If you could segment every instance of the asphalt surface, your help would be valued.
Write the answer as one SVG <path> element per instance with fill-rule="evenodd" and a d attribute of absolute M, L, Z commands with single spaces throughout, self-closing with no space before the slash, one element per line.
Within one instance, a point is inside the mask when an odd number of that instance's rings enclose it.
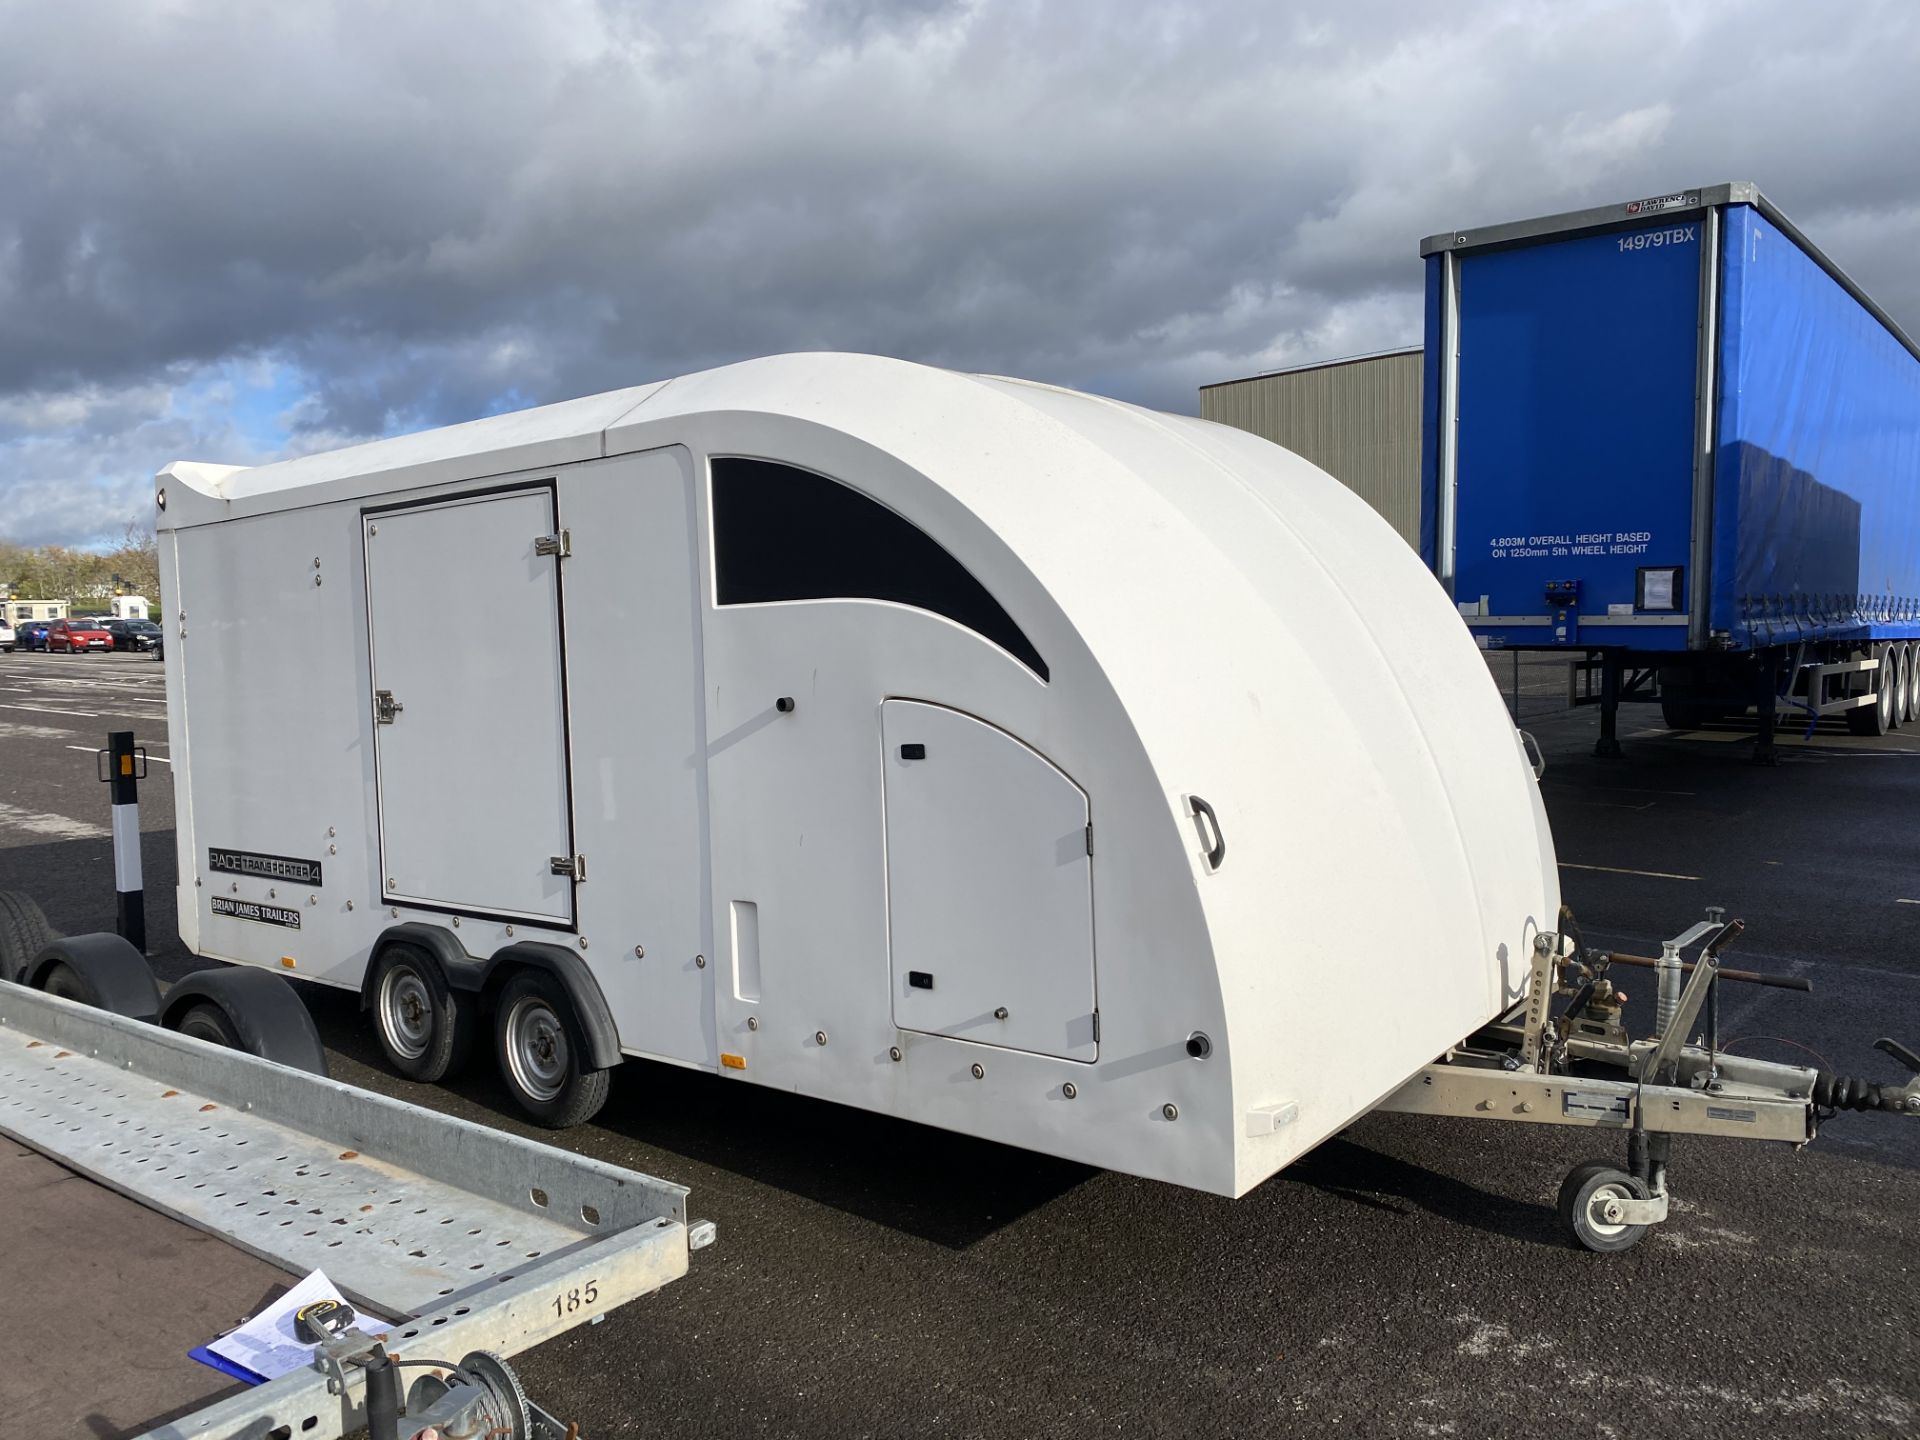
<path fill-rule="evenodd" d="M 695 1212 L 721 1228 L 684 1282 L 524 1357 L 528 1387 L 598 1436 L 1133 1436 L 1888 1436 L 1920 1433 L 1919 1122 L 1881 1115 L 1837 1117 L 1808 1150 L 1691 1140 L 1676 1149 L 1674 1218 L 1631 1253 L 1599 1258 L 1567 1247 L 1552 1221 L 1553 1195 L 1570 1165 L 1613 1147 L 1569 1131 L 1374 1115 L 1236 1203 L 661 1066 L 629 1063 L 601 1117 L 558 1143 L 691 1185 Z M 1810 1046 L 1835 1068 L 1893 1081 L 1901 1072 L 1869 1044 L 1882 1033 L 1920 1044 L 1920 726 L 1874 741 L 1826 733 L 1785 744 L 1778 768 L 1759 770 L 1736 728 L 1672 737 L 1645 706 L 1623 711 L 1627 759 L 1592 760 L 1595 713 L 1559 707 L 1559 675 L 1528 671 L 1522 719 L 1543 745 L 1565 893 L 1593 942 L 1647 951 L 1718 903 L 1749 923 L 1731 963 L 1810 976 L 1814 996 L 1730 986 L 1722 1032 L 1750 1053 L 1794 1058 L 1773 1036 Z M 159 665 L 140 658 L 0 655 L 0 886 L 32 892 L 63 931 L 111 928 L 114 914 L 106 797 L 91 756 L 109 729 L 133 727 L 156 759 L 142 805 L 152 947 L 164 978 L 194 968 L 173 933 L 171 815 Z M 350 996 L 308 990 L 338 1078 L 530 1135 L 483 1064 L 447 1090 L 390 1076 Z"/>

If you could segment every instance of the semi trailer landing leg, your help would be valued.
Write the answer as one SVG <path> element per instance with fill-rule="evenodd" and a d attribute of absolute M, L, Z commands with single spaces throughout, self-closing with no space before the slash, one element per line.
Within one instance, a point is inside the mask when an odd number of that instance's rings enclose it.
<path fill-rule="evenodd" d="M 1887 1038 L 1875 1045 L 1910 1071 L 1906 1084 L 1897 1086 L 1728 1054 L 1719 1047 L 1717 989 L 1722 981 L 1811 990 L 1803 979 L 1727 969 L 1718 957 L 1744 927 L 1718 910 L 1663 945 L 1659 958 L 1588 950 L 1569 911 L 1562 910 L 1559 932 L 1537 936 L 1527 994 L 1513 1010 L 1427 1067 L 1380 1107 L 1385 1110 L 1621 1132 L 1627 1139 L 1624 1165 L 1598 1158 L 1572 1168 L 1559 1192 L 1558 1218 L 1570 1241 L 1592 1251 L 1627 1250 L 1669 1216 L 1668 1170 L 1674 1136 L 1690 1134 L 1773 1141 L 1799 1146 L 1814 1140 L 1821 1122 L 1843 1109 L 1920 1115 L 1920 1056 Z M 1622 998 L 1611 977 L 1615 967 L 1654 969 L 1659 997 L 1653 1036 L 1632 1040 L 1621 1024 Z M 1559 996 L 1570 998 L 1553 1014 Z"/>
<path fill-rule="evenodd" d="M 1597 758 L 1621 758 L 1622 750 L 1617 735 L 1617 713 L 1620 700 L 1621 678 L 1621 660 L 1618 653 L 1609 651 L 1602 655 L 1602 678 L 1600 735 L 1596 743 L 1594 753 Z"/>

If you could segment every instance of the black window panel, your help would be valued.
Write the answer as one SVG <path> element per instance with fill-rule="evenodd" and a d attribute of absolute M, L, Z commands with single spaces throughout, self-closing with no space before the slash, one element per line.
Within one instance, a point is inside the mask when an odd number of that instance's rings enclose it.
<path fill-rule="evenodd" d="M 940 614 L 1000 645 L 1046 681 L 1049 668 L 1023 632 L 981 583 L 933 539 L 892 510 L 832 479 L 785 464 L 746 458 L 712 459 L 712 506 L 717 602 L 726 605 L 838 598 L 887 600 Z"/>

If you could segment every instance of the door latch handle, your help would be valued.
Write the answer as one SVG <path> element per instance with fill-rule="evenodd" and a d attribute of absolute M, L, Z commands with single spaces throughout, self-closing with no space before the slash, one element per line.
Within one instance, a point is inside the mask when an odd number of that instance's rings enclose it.
<path fill-rule="evenodd" d="M 396 699 L 390 690 L 376 690 L 374 700 L 375 719 L 377 724 L 392 724 L 398 714 L 404 710 L 404 705 Z"/>
<path fill-rule="evenodd" d="M 1197 822 L 1204 820 L 1209 835 L 1201 838 L 1209 840 L 1206 858 L 1209 870 L 1217 871 L 1223 862 L 1226 851 L 1226 843 L 1213 807 L 1205 800 L 1196 795 L 1188 796 L 1191 813 Z"/>

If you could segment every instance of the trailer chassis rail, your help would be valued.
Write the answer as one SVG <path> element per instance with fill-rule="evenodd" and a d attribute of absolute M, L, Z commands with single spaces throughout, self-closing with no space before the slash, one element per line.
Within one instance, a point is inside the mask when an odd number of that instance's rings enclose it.
<path fill-rule="evenodd" d="M 1706 919 L 1665 943 L 1658 959 L 1588 951 L 1568 910 L 1561 911 L 1561 932 L 1536 936 L 1527 993 L 1518 1006 L 1415 1075 L 1378 1107 L 1387 1111 L 1623 1132 L 1629 1137 L 1626 1169 L 1596 1160 L 1574 1167 L 1562 1185 L 1558 1218 L 1576 1244 L 1605 1253 L 1629 1248 L 1670 1215 L 1668 1172 L 1673 1136 L 1704 1135 L 1805 1145 L 1815 1139 L 1821 1121 L 1841 1109 L 1920 1115 L 1920 1056 L 1886 1037 L 1875 1045 L 1909 1070 L 1907 1083 L 1895 1086 L 1726 1053 L 1719 1048 L 1717 995 L 1722 981 L 1811 990 L 1804 980 L 1725 968 L 1718 956 L 1745 928 L 1710 907 Z M 1631 1040 L 1620 1023 L 1622 1000 L 1608 973 L 1617 965 L 1651 967 L 1657 974 L 1656 1034 Z M 1551 1012 L 1559 995 L 1572 997 L 1557 1016 Z"/>

